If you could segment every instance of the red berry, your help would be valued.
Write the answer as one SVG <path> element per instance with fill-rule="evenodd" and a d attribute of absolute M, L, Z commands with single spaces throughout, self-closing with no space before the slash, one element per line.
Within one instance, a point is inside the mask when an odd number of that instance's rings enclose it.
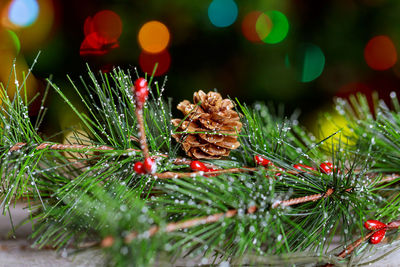
<path fill-rule="evenodd" d="M 378 231 L 373 234 L 370 239 L 370 243 L 373 244 L 377 244 L 381 242 L 384 238 L 386 233 L 386 229 L 382 229 Z"/>
<path fill-rule="evenodd" d="M 141 109 L 147 99 L 149 92 L 147 81 L 143 78 L 139 78 L 135 81 L 134 86 L 136 101 L 136 103 L 137 107 Z"/>
<path fill-rule="evenodd" d="M 144 164 L 141 162 L 136 162 L 134 165 L 134 171 L 139 174 L 143 174 L 146 173 L 144 169 Z"/>
<path fill-rule="evenodd" d="M 323 162 L 325 163 L 321 163 L 319 167 L 321 172 L 325 173 L 326 174 L 330 174 L 334 171 L 334 167 L 332 163 L 328 162 Z"/>
<path fill-rule="evenodd" d="M 260 156 L 261 155 L 256 155 L 255 157 L 254 155 L 254 159 L 257 165 L 261 165 L 265 167 L 269 165 L 270 163 L 271 165 L 271 161 L 267 159 Z"/>
<path fill-rule="evenodd" d="M 364 227 L 369 230 L 375 230 L 382 229 L 387 227 L 387 225 L 377 220 L 368 220 L 364 223 Z"/>
<path fill-rule="evenodd" d="M 316 171 L 316 169 L 310 166 L 302 164 L 296 164 L 292 166 L 294 167 L 294 168 L 298 170 L 303 172 L 307 170 L 314 171 Z"/>
<path fill-rule="evenodd" d="M 192 161 L 190 165 L 191 169 L 197 171 L 204 171 L 204 172 L 208 171 L 208 168 L 204 165 L 205 164 L 199 161 Z"/>
<path fill-rule="evenodd" d="M 134 83 L 134 85 L 136 89 L 146 87 L 148 86 L 146 79 L 145 79 L 141 77 L 142 78 L 138 78 Z"/>
<path fill-rule="evenodd" d="M 151 158 L 146 158 L 144 161 L 144 168 L 147 173 L 154 173 L 156 172 L 156 168 L 157 168 L 155 160 Z"/>

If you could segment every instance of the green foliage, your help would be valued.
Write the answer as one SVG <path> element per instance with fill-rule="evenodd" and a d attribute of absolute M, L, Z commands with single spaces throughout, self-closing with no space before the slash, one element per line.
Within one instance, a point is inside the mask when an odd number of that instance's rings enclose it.
<path fill-rule="evenodd" d="M 243 158 L 243 163 L 247 165 L 254 165 L 254 155 L 262 155 L 275 162 L 281 165 L 284 164 L 301 163 L 316 167 L 327 157 L 320 148 L 320 143 L 316 143 L 315 137 L 298 125 L 297 115 L 293 114 L 290 119 L 284 118 L 281 111 L 275 113 L 275 109 L 260 103 L 255 104 L 253 108 L 249 108 L 247 105 L 239 103 L 240 111 L 243 115 L 243 129 L 240 137 L 241 147 L 231 154 L 239 159 Z"/>
<path fill-rule="evenodd" d="M 354 165 L 347 169 L 343 157 L 335 161 L 338 168 L 332 175 L 322 174 L 318 172 L 307 172 L 297 175 L 283 172 L 281 176 L 277 177 L 274 172 L 262 168 L 254 174 L 232 174 L 215 177 L 200 177 L 184 179 L 173 179 L 160 183 L 156 188 L 164 194 L 153 199 L 156 208 L 161 208 L 168 213 L 168 217 L 175 221 L 216 214 L 230 210 L 238 210 L 238 216 L 223 219 L 212 225 L 201 225 L 185 230 L 184 235 L 179 235 L 174 238 L 174 249 L 182 246 L 185 250 L 212 255 L 217 251 L 216 258 L 227 259 L 234 257 L 241 257 L 245 253 L 251 252 L 261 254 L 279 254 L 306 250 L 312 248 L 321 253 L 326 249 L 334 235 L 343 235 L 344 241 L 348 241 L 348 233 L 353 233 L 362 228 L 362 224 L 369 215 L 380 205 L 384 205 L 383 200 L 376 202 L 373 184 L 369 182 L 365 183 L 364 176 L 367 170 L 365 162 L 358 159 L 353 159 Z M 315 194 L 325 194 L 330 187 L 336 189 L 330 196 L 316 201 L 290 207 L 282 207 L 274 208 L 273 204 L 280 200 L 307 196 Z M 259 208 L 253 213 L 249 214 L 247 210 L 254 205 Z M 284 166 L 289 170 L 291 166 Z"/>
<path fill-rule="evenodd" d="M 39 246 L 50 245 L 59 248 L 73 244 L 78 245 L 88 241 L 97 243 L 108 236 L 113 238 L 112 245 L 105 248 L 109 263 L 114 266 L 141 266 L 150 264 L 154 259 L 156 250 L 163 244 L 161 234 L 150 238 L 146 233 L 149 224 L 161 225 L 161 220 L 146 205 L 142 200 L 138 198 L 136 193 L 124 184 L 115 181 L 93 186 L 85 192 L 77 190 L 71 194 L 62 193 L 52 196 L 63 202 L 56 205 L 50 201 L 46 206 L 47 211 L 42 211 L 35 217 L 38 221 L 33 237 Z M 133 231 L 141 234 L 130 243 L 125 242 L 125 235 Z"/>
<path fill-rule="evenodd" d="M 127 73 L 120 69 L 114 69 L 112 73 L 100 73 L 96 76 L 89 68 L 89 76 L 91 83 L 89 84 L 81 77 L 82 88 L 78 89 L 78 86 L 69 78 L 70 82 L 86 108 L 87 112 L 80 112 L 61 90 L 54 84 L 49 81 L 51 85 L 71 108 L 79 118 L 83 128 L 87 131 L 87 135 L 92 138 L 95 144 L 104 145 L 108 145 L 116 149 L 124 150 L 130 148 L 140 149 L 139 144 L 133 140 L 138 138 L 137 123 L 135 112 L 135 102 L 132 90 L 133 84 L 132 78 L 129 72 Z M 144 108 L 144 115 L 146 124 L 147 136 L 150 148 L 156 152 L 172 152 L 171 138 L 170 134 L 172 129 L 170 122 L 171 118 L 170 106 L 162 98 L 161 94 L 164 89 L 164 85 L 160 88 L 158 83 L 151 84 L 149 85 L 155 89 L 150 91 L 150 97 Z"/>
<path fill-rule="evenodd" d="M 382 101 L 375 100 L 371 108 L 365 96 L 359 95 L 352 97 L 349 101 L 337 100 L 338 108 L 347 118 L 349 125 L 356 135 L 360 137 L 357 141 L 359 149 L 363 153 L 372 156 L 370 172 L 392 174 L 396 174 L 400 173 L 400 106 L 396 95 L 394 92 L 390 94 L 392 99 L 391 109 Z M 397 179 L 389 183 L 376 187 L 374 191 L 387 199 L 387 203 L 377 211 L 377 217 L 389 220 L 397 219 L 400 215 L 399 207 L 400 201 L 398 190 L 399 188 Z"/>
<path fill-rule="evenodd" d="M 42 187 L 46 188 L 52 185 L 45 181 L 37 181 L 35 177 L 35 172 L 40 161 L 44 165 L 50 164 L 50 161 L 58 161 L 58 155 L 54 154 L 47 158 L 43 158 L 43 151 L 34 150 L 31 145 L 44 142 L 37 132 L 46 110 L 43 106 L 44 100 L 48 90 L 47 87 L 36 121 L 32 121 L 29 117 L 29 113 L 28 106 L 38 97 L 36 96 L 28 102 L 27 94 L 27 90 L 25 82 L 31 72 L 29 72 L 22 84 L 17 80 L 17 76 L 14 68 L 10 75 L 10 82 L 13 81 L 17 86 L 17 91 L 13 97 L 8 95 L 8 83 L 5 88 L 4 85 L 0 83 L 0 183 L 0 207 L 3 211 L 8 210 L 12 201 L 27 197 L 28 199 L 32 197 L 37 201 L 41 196 L 38 189 Z M 23 143 L 25 146 L 15 151 L 12 151 L 13 146 Z"/>
<path fill-rule="evenodd" d="M 362 96 L 353 97 L 348 101 L 338 100 L 338 111 L 346 116 L 352 134 L 340 133 L 353 142 L 334 144 L 329 155 L 321 146 L 322 142 L 330 142 L 331 136 L 319 141 L 300 126 L 295 115 L 288 119 L 276 114 L 263 104 L 257 104 L 252 108 L 240 103 L 236 106 L 242 115 L 243 130 L 240 135 L 241 146 L 226 159 L 208 161 L 224 169 L 254 166 L 254 155 L 260 155 L 271 160 L 273 164 L 250 172 L 221 174 L 216 176 L 196 175 L 187 178 L 159 179 L 151 175 L 139 175 L 133 171 L 134 163 L 143 159 L 138 141 L 137 120 L 130 73 L 115 68 L 112 73 L 96 75 L 89 70 L 89 84 L 83 77 L 79 87 L 73 82 L 73 86 L 87 110 L 81 112 L 54 83 L 48 82 L 67 103 L 80 120 L 72 143 L 92 145 L 53 149 L 49 146 L 37 149 L 42 142 L 51 143 L 36 133 L 46 109 L 42 109 L 37 121 L 32 122 L 28 115 L 29 104 L 20 92 L 12 99 L 7 96 L 5 88 L 1 91 L 0 134 L 0 151 L 1 205 L 6 211 L 13 200 L 27 198 L 31 212 L 29 220 L 35 219 L 33 238 L 38 246 L 50 245 L 57 248 L 73 246 L 80 248 L 84 244 L 103 249 L 111 266 L 140 266 L 154 264 L 156 256 L 161 253 L 171 260 L 184 255 L 209 257 L 216 263 L 226 260 L 240 264 L 273 262 L 278 264 L 325 260 L 333 254 L 327 250 L 334 236 L 339 236 L 346 245 L 357 235 L 364 233 L 362 224 L 367 219 L 378 218 L 384 221 L 394 220 L 400 216 L 400 197 L 397 184 L 399 177 L 383 184 L 387 173 L 400 173 L 400 106 L 394 96 L 391 110 L 382 104 L 371 112 L 366 98 Z M 188 165 L 174 165 L 174 160 L 181 154 L 179 145 L 172 141 L 171 135 L 175 130 L 171 125 L 171 101 L 162 100 L 163 87 L 150 78 L 151 94 L 144 110 L 146 135 L 151 153 L 157 160 L 158 172 L 172 171 L 189 172 Z M 196 224 L 171 231 L 168 226 L 216 215 L 218 220 Z M 308 197 L 318 194 L 316 200 L 286 206 L 276 204 L 290 199 Z M 331 161 L 335 167 L 332 173 L 326 174 L 318 170 L 319 164 L 325 160 Z M 292 166 L 299 163 L 315 167 L 314 171 L 300 171 Z M 111 245 L 101 247 L 102 242 L 108 238 L 113 240 Z M 128 242 L 125 237 L 133 233 L 136 237 Z M 225 216 L 227 212 L 233 212 L 231 216 Z M 20 147 L 15 147 L 19 143 L 25 143 Z"/>

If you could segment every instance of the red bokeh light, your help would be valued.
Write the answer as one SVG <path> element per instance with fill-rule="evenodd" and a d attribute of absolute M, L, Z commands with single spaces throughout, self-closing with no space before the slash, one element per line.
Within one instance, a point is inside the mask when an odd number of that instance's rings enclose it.
<path fill-rule="evenodd" d="M 374 89 L 373 91 L 373 86 L 367 83 L 359 82 L 352 82 L 342 86 L 338 91 L 335 96 L 345 99 L 350 100 L 350 96 L 353 96 L 357 94 L 357 93 L 361 93 L 366 96 L 371 113 L 374 113 L 375 108 L 374 104 L 373 95 Z M 352 106 L 355 103 L 351 103 Z"/>
<path fill-rule="evenodd" d="M 397 52 L 395 47 L 391 39 L 387 36 L 382 35 L 380 36 L 376 36 L 371 39 L 367 44 L 364 50 L 364 55 L 366 62 L 368 66 L 375 70 L 386 70 L 394 66 L 397 60 Z"/>
<path fill-rule="evenodd" d="M 119 15 L 112 11 L 108 10 L 104 10 L 99 12 L 93 17 L 92 23 L 92 27 L 93 31 L 97 33 L 108 41 L 110 42 L 114 42 L 119 38 L 122 33 L 122 22 L 119 16 Z"/>
<path fill-rule="evenodd" d="M 243 18 L 242 25 L 242 32 L 245 38 L 252 42 L 256 42 L 260 43 L 262 42 L 256 29 L 256 25 L 257 21 L 259 18 L 263 13 L 259 11 L 253 11 L 249 13 Z"/>
<path fill-rule="evenodd" d="M 108 10 L 104 10 L 95 14 L 94 18 L 88 17 L 85 21 L 84 26 L 84 30 L 85 38 L 81 45 L 80 50 L 80 56 L 89 55 L 103 55 L 107 53 L 111 50 L 119 47 L 118 39 L 122 33 L 122 22 L 118 14 L 112 11 Z"/>
<path fill-rule="evenodd" d="M 156 63 L 158 63 L 157 70 L 156 68 L 155 76 L 159 76 L 162 75 L 167 72 L 170 66 L 171 61 L 171 57 L 168 51 L 166 50 L 165 50 L 160 53 L 154 54 L 147 53 L 143 51 L 141 53 L 139 56 L 139 64 L 143 72 L 145 72 L 151 75 L 153 72 Z"/>
<path fill-rule="evenodd" d="M 335 96 L 342 98 L 347 98 L 351 95 L 355 95 L 357 93 L 361 93 L 367 96 L 372 98 L 372 94 L 373 90 L 372 91 L 371 86 L 365 83 L 359 82 L 351 82 L 340 87 L 338 91 L 336 92 Z"/>
<path fill-rule="evenodd" d="M 113 43 L 109 43 L 103 38 L 96 33 L 95 32 L 90 34 L 85 38 L 80 47 L 80 54 L 81 56 L 92 55 L 104 55 L 108 53 L 110 51 L 114 49 L 119 47 L 119 45 L 117 41 Z"/>

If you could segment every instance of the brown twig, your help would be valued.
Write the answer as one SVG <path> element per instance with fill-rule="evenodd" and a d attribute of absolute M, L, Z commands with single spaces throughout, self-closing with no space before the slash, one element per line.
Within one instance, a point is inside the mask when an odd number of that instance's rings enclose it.
<path fill-rule="evenodd" d="M 315 194 L 297 198 L 289 199 L 290 200 L 279 201 L 275 202 L 272 206 L 272 208 L 275 208 L 279 206 L 290 206 L 303 203 L 319 200 L 319 199 L 329 197 L 334 191 L 334 189 L 328 189 L 325 193 Z M 394 174 L 390 174 L 392 175 L 387 176 L 378 182 L 378 184 L 387 183 L 385 182 L 390 182 L 399 178 L 400 178 L 400 175 Z M 344 191 L 349 192 L 354 189 L 350 188 L 349 188 Z"/>
<path fill-rule="evenodd" d="M 348 246 L 342 251 L 337 255 L 337 257 L 342 258 L 344 258 L 349 255 L 358 247 L 363 243 L 371 238 L 372 235 L 376 232 L 380 230 L 381 229 L 377 229 L 377 230 L 370 231 L 369 233 L 364 236 L 361 237 Z M 400 227 L 400 220 L 396 220 L 389 223 L 386 228 L 388 230 L 395 229 Z M 322 267 L 330 267 L 335 266 L 332 264 L 327 264 Z"/>
<path fill-rule="evenodd" d="M 104 151 L 104 152 L 109 151 L 116 150 L 109 146 L 95 146 L 76 144 L 41 143 L 34 148 L 37 150 L 42 150 L 46 149 L 53 150 L 83 150 L 81 151 L 95 150 L 99 152 Z M 179 172 L 166 172 L 164 173 L 159 173 L 153 174 L 161 179 L 176 178 L 188 178 L 202 174 L 199 172 L 189 172 L 185 173 Z M 216 175 L 226 173 L 252 172 L 257 171 L 258 168 L 244 167 L 242 168 L 238 168 L 226 169 L 209 172 L 206 173 L 209 175 Z M 177 158 L 172 161 L 176 165 L 189 165 L 192 161 L 191 159 L 183 158 Z M 378 182 L 383 183 L 390 182 L 399 178 L 400 178 L 400 174 L 390 174 Z M 11 147 L 9 151 L 11 152 L 18 151 L 28 144 L 20 142 L 15 144 Z M 310 201 L 315 201 L 322 197 L 322 194 L 317 194 L 315 195 L 303 197 L 306 198 L 310 197 L 312 199 L 305 201 L 300 201 L 299 203 Z M 144 137 L 145 148 L 142 153 L 146 159 L 145 153 L 149 154 L 145 135 L 139 134 Z M 219 167 L 213 164 L 203 162 L 206 167 L 210 169 L 218 169 Z M 128 152 L 142 152 L 142 150 L 130 148 L 125 150 Z M 142 122 L 143 127 L 139 127 L 144 130 L 143 115 L 140 120 L 138 116 L 138 120 L 139 126 Z M 161 157 L 168 158 L 168 155 L 164 154 L 160 154 L 152 157 L 156 158 Z M 286 172 L 295 175 L 301 173 L 296 171 L 288 171 Z M 283 172 L 279 169 L 276 169 L 275 172 Z M 282 204 L 277 205 L 285 205 L 286 201 L 282 201 Z"/>
<path fill-rule="evenodd" d="M 136 108 L 135 112 L 138 122 L 139 134 L 139 143 L 143 153 L 143 155 L 145 158 L 149 158 L 150 157 L 146 139 L 145 129 L 143 115 L 143 109 Z"/>
<path fill-rule="evenodd" d="M 190 228 L 196 226 L 200 224 L 204 224 L 216 222 L 223 217 L 233 217 L 237 214 L 237 210 L 232 209 L 225 213 L 219 213 L 203 217 L 195 218 L 179 222 L 169 223 L 165 229 L 165 231 L 170 232 L 177 230 Z M 285 207 L 304 203 L 318 200 L 322 198 L 326 198 L 333 194 L 334 190 L 330 188 L 325 193 L 317 194 L 281 201 L 276 202 L 271 206 L 272 210 L 280 206 L 284 206 Z M 351 253 L 354 249 L 358 247 L 361 243 L 370 238 L 370 237 L 374 232 L 370 233 L 356 241 L 339 254 L 338 257 L 344 257 Z M 138 237 L 136 232 L 132 232 L 124 239 L 127 243 L 131 242 L 134 238 Z M 392 229 L 400 227 L 400 219 L 399 221 L 395 221 L 388 224 L 388 228 Z M 159 231 L 159 226 L 154 226 L 149 229 L 149 236 L 153 235 Z M 391 175 L 391 176 L 378 182 L 381 183 L 391 181 L 399 177 L 395 175 Z M 251 214 L 257 211 L 258 207 L 254 205 L 248 208 L 247 213 Z M 344 190 L 348 192 L 354 189 L 351 188 Z M 219 173 L 223 171 L 215 171 L 214 173 Z M 234 169 L 239 171 L 240 170 L 244 170 L 237 168 Z M 253 167 L 253 171 L 258 169 L 254 168 Z M 250 170 L 244 169 L 245 172 Z M 171 172 L 168 176 L 171 174 L 176 174 Z M 213 173 L 213 172 L 210 172 L 206 174 Z M 173 178 L 171 177 L 165 177 L 168 178 Z"/>
<path fill-rule="evenodd" d="M 319 199 L 329 197 L 334 191 L 334 190 L 330 188 L 325 193 L 310 195 L 302 197 L 290 199 L 289 200 L 279 201 L 275 202 L 272 206 L 272 208 L 276 208 L 279 206 L 290 206 L 303 203 L 319 200 Z"/>
<path fill-rule="evenodd" d="M 384 177 L 386 178 L 381 179 L 378 183 L 380 184 L 383 183 L 390 182 L 399 178 L 400 178 L 400 175 L 398 174 L 393 174 L 389 175 Z"/>
<path fill-rule="evenodd" d="M 344 258 L 349 255 L 358 247 L 364 242 L 368 240 L 377 230 L 373 230 L 375 231 L 371 231 L 366 235 L 362 237 L 361 237 L 348 246 L 341 252 L 337 255 L 338 257 L 343 258 Z"/>
<path fill-rule="evenodd" d="M 197 226 L 203 224 L 213 223 L 218 221 L 224 218 L 229 218 L 233 217 L 237 214 L 237 210 L 228 210 L 227 212 L 214 214 L 197 218 L 181 221 L 171 223 L 167 224 L 163 230 L 166 232 L 173 232 L 173 231 L 185 229 Z M 133 240 L 138 236 L 137 232 L 130 232 L 125 238 L 125 243 L 129 243 Z M 154 226 L 149 229 L 147 236 L 152 236 L 156 234 L 160 229 L 158 226 Z M 256 212 L 257 208 L 256 206 L 251 206 L 247 209 L 247 213 L 250 214 Z"/>
<path fill-rule="evenodd" d="M 115 150 L 117 150 L 113 148 L 108 146 L 95 146 L 76 144 L 41 143 L 37 145 L 34 149 L 39 150 L 49 149 L 50 150 L 77 150 L 84 151 L 95 150 L 98 152 L 105 152 Z M 175 158 L 172 162 L 176 165 L 189 165 L 192 161 L 191 159 L 183 158 Z M 9 151 L 12 152 L 20 150 L 28 144 L 20 142 L 15 144 L 11 147 Z M 206 167 L 213 169 L 219 169 L 216 165 L 209 163 L 203 162 Z M 126 152 L 143 152 L 139 149 L 128 148 L 130 149 L 126 149 Z M 161 157 L 168 158 L 168 155 L 164 154 L 160 154 L 152 157 L 156 158 Z"/>
<path fill-rule="evenodd" d="M 203 217 L 195 218 L 188 220 L 180 222 L 169 223 L 165 229 L 166 232 L 170 232 L 172 231 L 190 228 L 196 226 L 200 224 L 212 223 L 217 221 L 223 217 L 227 217 L 227 218 L 235 216 L 237 214 L 237 210 L 230 210 L 225 213 L 219 213 Z M 307 202 L 311 201 L 315 201 L 323 197 L 327 197 L 331 195 L 334 191 L 333 189 L 328 189 L 326 193 L 322 194 L 317 194 L 309 196 L 298 198 L 288 200 L 274 203 L 271 207 L 274 209 L 281 205 L 284 206 L 289 206 L 293 205 Z M 131 242 L 134 238 L 138 237 L 136 232 L 132 232 L 126 236 L 125 241 L 127 243 Z M 254 205 L 248 208 L 247 213 L 251 214 L 257 211 L 258 207 Z M 149 230 L 155 231 L 154 234 L 160 229 L 156 226 L 152 226 Z"/>
<path fill-rule="evenodd" d="M 336 256 L 340 258 L 345 258 L 346 256 L 350 254 L 359 246 L 364 242 L 370 238 L 376 231 L 371 231 L 366 235 L 361 237 L 348 246 L 341 252 Z M 322 266 L 323 267 L 333 267 L 334 265 L 329 263 Z"/>
<path fill-rule="evenodd" d="M 229 211 L 183 221 L 166 224 L 165 232 L 170 232 L 182 229 L 187 229 L 202 224 L 214 223 L 222 218 L 228 218 L 233 217 L 237 214 L 237 210 L 229 210 Z M 36 146 L 36 150 L 50 149 L 53 150 L 86 150 L 91 149 L 101 151 L 109 151 L 114 149 L 108 146 L 93 146 L 74 144 L 59 144 L 43 143 Z M 318 200 L 322 198 L 329 197 L 335 190 L 329 189 L 324 193 L 317 194 L 275 202 L 272 206 L 273 210 L 279 206 L 289 206 Z M 138 119 L 140 143 L 144 157 L 147 158 L 149 155 L 144 128 L 143 116 L 142 111 L 135 111 Z M 177 178 L 194 177 L 192 176 L 204 175 L 204 172 L 193 172 L 187 173 L 169 172 L 153 174 L 161 179 Z M 350 254 L 361 244 L 371 237 L 375 231 L 371 231 L 365 236 L 358 239 L 341 252 L 338 256 L 343 258 Z M 217 175 L 227 173 L 253 172 L 259 170 L 256 168 L 243 167 L 245 168 L 235 168 L 212 171 L 207 173 L 208 176 Z M 393 181 L 400 178 L 399 174 L 392 174 L 377 182 L 379 184 Z M 109 236 L 101 241 L 101 247 L 109 247 L 114 243 L 114 239 Z M 190 164 L 192 160 L 181 158 L 177 158 L 173 162 L 178 165 L 185 164 Z M 137 232 L 131 232 L 124 239 L 127 244 L 137 237 Z M 17 143 L 10 148 L 11 152 L 19 150 L 26 146 L 26 143 Z M 153 236 L 161 229 L 157 226 L 152 226 L 148 231 L 148 236 Z M 390 229 L 398 228 L 400 225 L 400 221 L 395 221 L 388 224 L 387 228 Z M 248 209 L 249 214 L 253 213 L 257 210 L 257 206 L 253 206 Z M 207 164 L 209 168 L 216 168 L 211 164 Z M 127 149 L 131 151 L 139 152 L 141 150 Z M 168 157 L 168 155 L 159 155 L 162 157 Z M 333 266 L 331 263 L 324 266 Z M 296 174 L 296 172 L 289 172 L 292 174 Z M 353 189 L 348 189 L 345 191 L 350 191 Z"/>
<path fill-rule="evenodd" d="M 53 150 L 83 150 L 87 151 L 88 150 L 93 150 L 106 151 L 115 150 L 111 147 L 107 146 L 94 146 L 75 144 L 64 144 L 40 143 L 42 144 L 38 144 L 35 148 L 37 150 L 42 150 L 46 149 Z M 22 149 L 25 145 L 26 147 L 27 143 L 16 143 L 11 147 L 9 151 L 11 152 L 16 151 Z M 131 149 L 128 151 L 135 151 L 139 152 L 140 150 Z"/>
<path fill-rule="evenodd" d="M 229 173 L 240 173 L 257 171 L 259 169 L 255 168 L 243 167 L 245 168 L 238 168 L 224 169 L 206 172 L 197 171 L 195 172 L 170 172 L 156 173 L 152 175 L 160 179 L 182 178 L 185 178 L 208 175 L 209 176 L 217 175 Z"/>

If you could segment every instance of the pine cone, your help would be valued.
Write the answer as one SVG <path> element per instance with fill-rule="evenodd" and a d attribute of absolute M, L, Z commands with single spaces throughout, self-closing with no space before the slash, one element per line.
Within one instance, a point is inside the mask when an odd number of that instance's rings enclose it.
<path fill-rule="evenodd" d="M 210 92 L 206 94 L 201 90 L 194 93 L 193 104 L 186 100 L 183 101 L 176 107 L 182 112 L 186 118 L 185 120 L 177 119 L 172 119 L 172 124 L 177 128 L 176 132 L 186 132 L 172 135 L 181 144 L 187 155 L 193 158 L 200 159 L 218 159 L 224 156 L 229 156 L 230 150 L 238 148 L 240 144 L 237 140 L 237 136 L 240 132 L 242 127 L 240 120 L 239 114 L 233 109 L 234 105 L 230 99 L 222 99 L 221 94 L 214 92 Z"/>

